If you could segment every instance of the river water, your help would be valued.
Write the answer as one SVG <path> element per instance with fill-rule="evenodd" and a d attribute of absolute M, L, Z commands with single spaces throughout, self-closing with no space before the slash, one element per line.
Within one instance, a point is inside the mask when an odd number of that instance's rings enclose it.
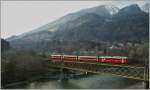
<path fill-rule="evenodd" d="M 131 87 L 137 89 L 135 88 L 142 88 L 142 84 L 140 87 L 139 86 L 135 85 L 141 81 L 139 81 L 131 79 L 124 78 L 110 75 L 104 74 L 100 74 L 98 75 L 92 75 L 85 77 L 78 78 L 74 79 L 62 80 L 53 80 L 46 78 L 48 79 L 44 79 L 31 82 L 27 84 L 20 85 L 11 87 L 11 88 L 15 88 L 32 89 L 119 89 Z M 132 87 L 133 86 L 135 87 Z"/>

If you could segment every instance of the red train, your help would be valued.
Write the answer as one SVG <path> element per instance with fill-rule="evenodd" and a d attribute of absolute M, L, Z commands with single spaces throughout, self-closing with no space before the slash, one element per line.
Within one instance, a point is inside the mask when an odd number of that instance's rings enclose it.
<path fill-rule="evenodd" d="M 88 62 L 97 62 L 112 63 L 128 63 L 128 58 L 127 57 L 117 56 L 83 56 L 69 55 L 50 55 L 49 59 L 51 60 L 58 61 L 62 60 L 67 61 L 73 61 Z"/>

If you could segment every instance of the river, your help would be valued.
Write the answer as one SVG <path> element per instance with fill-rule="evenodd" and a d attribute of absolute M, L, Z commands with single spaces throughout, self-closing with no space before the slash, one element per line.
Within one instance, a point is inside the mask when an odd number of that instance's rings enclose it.
<path fill-rule="evenodd" d="M 16 86 L 10 87 L 8 88 L 12 88 L 29 89 L 119 89 L 126 88 L 126 89 L 130 87 L 130 88 L 137 89 L 137 88 L 142 89 L 143 87 L 142 82 L 136 80 L 124 78 L 110 75 L 104 74 L 100 74 L 98 75 L 92 75 L 85 77 L 78 78 L 74 79 L 62 80 L 52 80 L 47 78 L 43 79 L 38 79 L 40 80 L 33 81 L 27 84 L 18 85 Z"/>

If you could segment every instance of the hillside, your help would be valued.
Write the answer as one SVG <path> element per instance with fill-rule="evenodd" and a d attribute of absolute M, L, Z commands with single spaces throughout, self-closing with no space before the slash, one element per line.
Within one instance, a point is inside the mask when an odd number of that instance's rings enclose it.
<path fill-rule="evenodd" d="M 7 39 L 14 48 L 27 49 L 33 49 L 38 50 L 38 49 L 42 50 L 57 49 L 62 49 L 68 45 L 68 43 L 75 43 L 74 46 L 84 47 L 82 46 L 84 46 L 86 42 L 91 42 L 94 44 L 105 42 L 141 42 L 146 42 L 148 41 L 149 33 L 149 14 L 144 12 L 140 9 L 138 5 L 133 5 L 125 7 L 121 9 L 118 8 L 114 6 L 110 6 L 108 10 L 108 6 L 102 5 L 103 6 L 99 6 L 82 10 L 79 11 L 74 13 L 69 14 L 60 18 L 53 22 L 51 22 L 37 29 L 27 33 L 11 38 L 11 37 Z"/>
<path fill-rule="evenodd" d="M 147 3 L 143 5 L 141 9 L 145 12 L 148 13 L 149 13 L 149 3 Z"/>
<path fill-rule="evenodd" d="M 1 39 L 1 51 L 2 53 L 5 52 L 10 49 L 10 47 L 9 42 L 5 41 L 7 40 Z"/>

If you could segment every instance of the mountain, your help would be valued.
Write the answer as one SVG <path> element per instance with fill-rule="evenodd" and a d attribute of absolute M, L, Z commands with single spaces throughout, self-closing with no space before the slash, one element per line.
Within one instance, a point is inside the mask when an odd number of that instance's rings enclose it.
<path fill-rule="evenodd" d="M 48 48 L 58 49 L 63 48 L 69 44 L 73 43 L 73 45 L 81 47 L 86 45 L 87 46 L 88 45 L 84 43 L 90 42 L 94 43 L 101 42 L 113 42 L 115 41 L 120 42 L 124 42 L 128 41 L 133 42 L 141 42 L 148 41 L 149 33 L 149 14 L 144 12 L 140 9 L 138 5 L 135 4 L 119 9 L 117 7 L 113 6 L 104 5 L 86 9 L 81 10 L 77 12 L 71 13 L 60 18 L 41 27 L 30 32 L 25 33 L 16 37 L 14 38 L 16 39 L 10 38 L 6 39 L 10 42 L 11 46 L 22 48 L 35 49 L 48 50 Z"/>
<path fill-rule="evenodd" d="M 149 3 L 145 3 L 147 4 L 144 4 L 141 8 L 144 12 L 149 13 Z"/>
<path fill-rule="evenodd" d="M 100 16 L 110 17 L 111 15 L 116 14 L 119 10 L 119 8 L 115 6 L 111 5 L 101 5 L 103 6 L 98 6 L 91 8 L 82 10 L 78 13 L 85 13 L 83 14 L 88 13 L 92 13 L 96 14 Z"/>
<path fill-rule="evenodd" d="M 114 6 L 115 5 L 104 5 L 104 7 L 108 10 L 111 15 L 113 15 L 119 12 L 120 9 L 119 8 Z"/>
<path fill-rule="evenodd" d="M 141 9 L 136 5 L 132 5 L 122 9 L 116 14 L 110 18 L 106 18 L 99 16 L 96 15 L 92 13 L 93 14 L 88 14 L 84 15 L 79 18 L 78 18 L 72 22 L 66 23 L 66 26 L 61 27 L 59 28 L 64 30 L 57 32 L 56 30 L 56 35 L 55 39 L 61 40 L 59 39 L 68 40 L 76 40 L 76 39 L 83 40 L 93 40 L 98 41 L 96 40 L 110 41 L 119 40 L 117 41 L 126 40 L 135 40 L 138 38 L 140 38 L 137 40 L 140 40 L 144 37 L 142 36 L 148 37 L 148 14 L 145 13 L 141 11 Z M 135 31 L 139 36 L 139 37 L 136 37 L 135 35 Z M 80 22 L 80 24 L 78 23 L 76 22 Z M 145 39 L 147 40 L 146 37 Z M 137 31 L 138 29 L 139 31 Z M 142 32 L 143 34 L 141 34 Z M 72 27 L 69 27 L 70 26 Z M 142 35 L 139 35 L 140 34 Z M 86 36 L 88 37 L 85 37 Z M 125 37 L 122 37 L 123 36 Z"/>
<path fill-rule="evenodd" d="M 148 22 L 149 18 L 149 14 L 146 13 L 141 10 L 138 6 L 139 5 L 133 5 L 126 7 L 122 9 L 114 16 L 113 17 L 113 23 L 109 26 L 113 26 L 109 28 L 112 29 L 114 28 L 116 33 L 118 33 L 118 34 L 114 36 L 117 39 L 123 40 L 134 41 L 143 41 L 147 40 L 148 42 L 149 32 L 149 25 L 148 27 L 149 21 Z"/>
<path fill-rule="evenodd" d="M 7 40 L 1 39 L 1 51 L 2 53 L 5 52 L 10 49 L 10 47 L 9 42 L 5 41 Z"/>
<path fill-rule="evenodd" d="M 64 25 L 65 23 L 73 21 L 83 15 L 93 13 L 91 14 L 95 14 L 99 16 L 106 17 L 111 17 L 111 15 L 117 13 L 119 10 L 119 8 L 112 5 L 101 5 L 103 6 L 98 6 L 90 8 L 84 9 L 74 13 L 71 13 L 60 18 L 54 21 L 47 24 L 36 29 L 29 32 L 30 33 L 25 33 L 20 36 L 26 36 L 24 35 L 29 34 L 42 31 L 46 30 L 47 32 L 47 30 L 52 31 L 56 31 L 58 26 L 59 27 L 60 27 Z"/>
<path fill-rule="evenodd" d="M 133 5 L 128 6 L 121 9 L 120 10 L 118 13 L 119 14 L 126 14 L 131 15 L 141 13 L 142 11 L 138 5 L 137 4 L 133 4 Z"/>

